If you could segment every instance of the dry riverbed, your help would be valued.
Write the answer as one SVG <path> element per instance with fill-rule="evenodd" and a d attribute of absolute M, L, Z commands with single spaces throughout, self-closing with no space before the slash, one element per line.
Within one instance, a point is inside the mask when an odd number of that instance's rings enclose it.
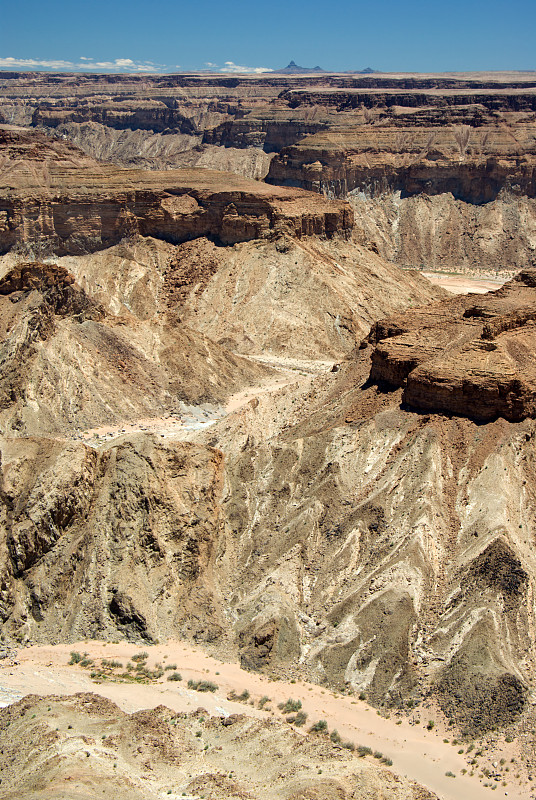
<path fill-rule="evenodd" d="M 136 644 L 87 641 L 71 645 L 35 646 L 20 649 L 14 661 L 0 660 L 0 705 L 9 705 L 27 694 L 62 695 L 92 691 L 112 700 L 125 711 L 130 712 L 164 705 L 177 712 L 194 710 L 201 706 L 212 715 L 225 716 L 240 712 L 259 718 L 274 717 L 284 719 L 288 716 L 277 707 L 291 698 L 301 703 L 307 718 L 306 725 L 297 729 L 307 735 L 307 729 L 318 720 L 325 720 L 329 731 L 337 730 L 342 739 L 382 754 L 394 773 L 410 778 L 427 787 L 444 800 L 460 800 L 469 796 L 473 800 L 500 796 L 521 800 L 531 797 L 530 787 L 515 742 L 497 741 L 493 747 L 477 742 L 457 742 L 439 711 L 431 707 L 416 709 L 410 717 L 392 714 L 388 717 L 380 716 L 376 710 L 358 698 L 301 681 L 283 681 L 242 670 L 238 664 L 219 661 L 191 645 L 174 641 L 142 648 Z M 188 681 L 205 681 L 218 687 L 213 691 L 197 691 Z M 74 652 L 91 662 L 81 666 Z M 102 659 L 117 664 L 113 667 L 102 666 Z M 476 757 L 477 764 L 470 763 Z"/>

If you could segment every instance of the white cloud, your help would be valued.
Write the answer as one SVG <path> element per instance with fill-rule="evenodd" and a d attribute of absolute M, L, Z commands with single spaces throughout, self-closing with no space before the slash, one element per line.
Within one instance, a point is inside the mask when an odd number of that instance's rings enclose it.
<path fill-rule="evenodd" d="M 217 70 L 221 72 L 244 73 L 258 73 L 269 72 L 274 71 L 270 68 L 266 67 L 250 67 L 242 66 L 238 65 L 231 61 L 227 61 L 224 66 Z M 212 64 L 209 66 L 217 66 Z"/>
<path fill-rule="evenodd" d="M 119 58 L 112 61 L 96 61 L 92 58 L 81 56 L 80 63 L 62 60 L 50 60 L 30 58 L 24 59 L 9 57 L 0 57 L 0 69 L 23 69 L 42 68 L 50 70 L 65 71 L 90 70 L 120 72 L 162 72 L 166 69 L 165 65 L 157 65 L 152 62 L 137 62 L 127 58 Z"/>
<path fill-rule="evenodd" d="M 53 60 L 29 58 L 0 57 L 0 70 L 29 70 L 38 69 L 57 71 L 85 71 L 139 73 L 143 72 L 160 73 L 180 69 L 179 65 L 169 65 L 157 64 L 151 61 L 138 62 L 128 58 L 117 58 L 113 60 L 97 61 L 93 57 L 80 56 L 79 61 Z M 255 74 L 274 71 L 267 67 L 251 67 L 238 65 L 231 61 L 226 61 L 223 67 L 213 62 L 205 62 L 206 71 L 223 73 L 246 74 Z"/>

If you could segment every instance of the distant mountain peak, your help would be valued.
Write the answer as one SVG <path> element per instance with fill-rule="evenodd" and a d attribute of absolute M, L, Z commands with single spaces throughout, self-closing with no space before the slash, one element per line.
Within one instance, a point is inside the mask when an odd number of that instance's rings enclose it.
<path fill-rule="evenodd" d="M 294 73 L 294 74 L 301 73 L 310 73 L 325 72 L 325 70 L 319 66 L 316 66 L 312 68 L 303 67 L 299 65 L 292 59 L 287 66 L 283 68 L 273 71 L 277 73 L 289 74 Z"/>

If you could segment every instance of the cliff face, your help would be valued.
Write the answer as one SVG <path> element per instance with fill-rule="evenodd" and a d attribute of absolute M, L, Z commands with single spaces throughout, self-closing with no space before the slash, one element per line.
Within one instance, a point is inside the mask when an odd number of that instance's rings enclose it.
<path fill-rule="evenodd" d="M 5 132 L 2 139 L 4 157 L 0 177 L 0 252 L 16 247 L 39 255 L 93 252 L 116 243 L 126 236 L 138 233 L 177 243 L 204 236 L 229 244 L 286 233 L 299 237 L 311 235 L 321 236 L 348 235 L 353 227 L 353 214 L 349 204 L 338 201 L 329 201 L 298 189 L 273 188 L 225 173 L 189 170 L 158 172 L 129 171 L 98 164 L 75 149 L 52 143 L 41 135 Z"/>
<path fill-rule="evenodd" d="M 534 121 L 474 125 L 450 124 L 441 127 L 409 126 L 405 120 L 386 119 L 343 133 L 316 134 L 283 151 L 272 160 L 267 180 L 274 183 L 298 185 L 332 196 L 349 198 L 356 214 L 356 223 L 383 256 L 403 265 L 421 268 L 449 268 L 514 269 L 531 265 L 536 250 L 536 158 Z"/>
<path fill-rule="evenodd" d="M 501 417 L 515 422 L 536 415 L 536 374 L 533 369 L 532 353 L 536 342 L 536 270 L 522 272 L 510 283 L 478 300 L 470 295 L 450 300 L 395 318 L 379 321 L 373 327 L 368 339 L 375 344 L 370 375 L 370 381 L 404 388 L 402 401 L 412 408 L 461 415 L 483 422 Z"/>
<path fill-rule="evenodd" d="M 536 250 L 535 171 L 536 81 L 528 74 L 412 76 L 280 75 L 229 79 L 215 76 L 129 76 L 64 76 L 10 75 L 0 79 L 0 120 L 41 128 L 77 143 L 86 153 L 122 166 L 161 169 L 198 166 L 227 170 L 276 185 L 302 188 L 351 201 L 364 234 L 383 257 L 411 267 L 509 269 L 530 266 Z"/>

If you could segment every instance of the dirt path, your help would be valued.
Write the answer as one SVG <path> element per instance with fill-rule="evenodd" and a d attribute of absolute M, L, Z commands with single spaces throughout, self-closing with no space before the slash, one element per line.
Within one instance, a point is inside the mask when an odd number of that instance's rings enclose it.
<path fill-rule="evenodd" d="M 158 682 L 146 685 L 122 682 L 95 683 L 89 676 L 89 671 L 68 663 L 71 651 L 87 652 L 92 659 L 117 659 L 123 662 L 142 649 L 139 645 L 102 643 L 91 641 L 73 645 L 35 646 L 19 651 L 16 665 L 0 667 L 0 705 L 6 705 L 29 693 L 46 694 L 69 694 L 82 691 L 93 691 L 107 697 L 129 712 L 164 704 L 176 711 L 186 711 L 202 706 L 213 714 L 246 713 L 253 716 L 281 715 L 276 706 L 290 697 L 301 700 L 309 724 L 324 718 L 330 730 L 336 729 L 342 737 L 380 752 L 393 760 L 392 771 L 415 780 L 437 793 L 442 800 L 481 800 L 492 797 L 490 788 L 482 785 L 490 779 L 478 777 L 487 765 L 493 772 L 492 759 L 503 756 L 507 763 L 516 755 L 515 743 L 505 745 L 499 756 L 484 754 L 473 777 L 469 777 L 471 755 L 458 753 L 460 746 L 452 744 L 452 733 L 448 733 L 437 715 L 434 730 L 427 730 L 427 720 L 435 716 L 431 710 L 422 712 L 419 725 L 413 720 L 382 717 L 364 702 L 305 682 L 287 683 L 244 671 L 235 663 L 221 662 L 184 643 L 173 642 L 145 648 L 149 654 L 148 665 L 175 664 L 182 677 L 182 682 L 167 682 L 168 671 Z M 493 781 L 496 796 L 524 800 L 532 796 L 525 776 L 524 786 L 515 784 L 512 771 Z M 260 711 L 252 705 L 227 700 L 230 690 L 240 695 L 246 688 L 256 705 L 262 696 L 269 696 L 268 712 Z M 219 686 L 215 693 L 201 693 L 186 688 L 187 680 L 211 680 Z"/>

